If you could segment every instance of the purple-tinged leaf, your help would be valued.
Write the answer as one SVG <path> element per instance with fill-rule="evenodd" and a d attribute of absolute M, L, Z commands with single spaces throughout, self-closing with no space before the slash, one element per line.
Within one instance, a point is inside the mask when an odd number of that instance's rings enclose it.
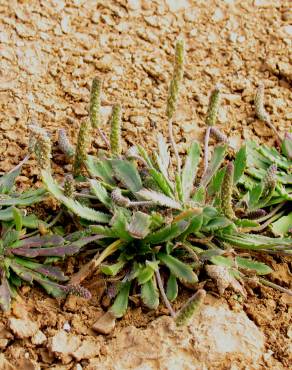
<path fill-rule="evenodd" d="M 47 235 L 43 236 L 36 236 L 28 238 L 21 240 L 20 244 L 19 245 L 20 248 L 27 248 L 46 247 L 60 245 L 64 243 L 64 239 L 61 236 L 57 235 Z"/>
<path fill-rule="evenodd" d="M 35 267 L 34 270 L 39 273 L 47 277 L 57 281 L 67 281 L 68 279 L 68 277 L 66 277 L 60 268 L 52 266 L 39 264 L 39 266 Z"/>

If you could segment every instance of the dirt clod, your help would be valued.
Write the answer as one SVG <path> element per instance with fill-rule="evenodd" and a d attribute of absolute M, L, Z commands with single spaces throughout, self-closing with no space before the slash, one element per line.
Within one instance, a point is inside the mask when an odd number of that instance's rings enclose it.
<path fill-rule="evenodd" d="M 92 328 L 97 332 L 103 334 L 108 334 L 113 331 L 113 330 L 115 326 L 115 318 L 110 312 L 106 312 L 95 322 Z"/>

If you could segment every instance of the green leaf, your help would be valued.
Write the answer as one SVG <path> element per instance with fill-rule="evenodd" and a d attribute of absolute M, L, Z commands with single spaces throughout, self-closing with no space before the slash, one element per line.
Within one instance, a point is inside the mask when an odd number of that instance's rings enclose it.
<path fill-rule="evenodd" d="M 22 215 L 21 211 L 14 207 L 13 208 L 13 215 L 15 227 L 16 231 L 20 232 L 22 229 L 23 222 L 22 219 Z"/>
<path fill-rule="evenodd" d="M 193 184 L 196 177 L 198 166 L 198 165 L 200 158 L 200 147 L 198 143 L 197 142 L 193 142 L 188 152 L 182 172 L 182 186 L 183 198 L 184 202 L 188 201 L 190 197 L 191 192 L 193 188 Z"/>
<path fill-rule="evenodd" d="M 67 207 L 67 208 L 80 217 L 87 220 L 102 223 L 107 223 L 110 219 L 109 215 L 92 209 L 83 205 L 77 201 L 73 199 L 69 198 L 65 196 L 60 188 L 54 180 L 49 172 L 42 170 L 41 173 L 43 181 L 48 190 L 53 196 Z"/>
<path fill-rule="evenodd" d="M 244 258 L 240 257 L 236 257 L 236 262 L 239 268 L 251 270 L 255 270 L 258 275 L 263 275 L 272 273 L 273 271 L 269 266 L 261 262 L 251 260 L 251 259 Z"/>
<path fill-rule="evenodd" d="M 145 305 L 147 308 L 156 310 L 159 304 L 159 294 L 154 276 L 151 276 L 153 277 L 141 286 L 141 297 L 142 301 Z"/>
<path fill-rule="evenodd" d="M 158 165 L 159 169 L 163 174 L 166 177 L 164 178 L 168 178 L 168 169 L 170 161 L 170 157 L 168 149 L 168 146 L 165 140 L 165 139 L 161 133 L 160 132 L 157 136 L 158 148 L 159 152 L 159 156 L 156 157 L 156 161 Z"/>
<path fill-rule="evenodd" d="M 122 269 L 125 266 L 126 262 L 127 261 L 121 260 L 116 263 L 111 265 L 101 265 L 100 269 L 103 274 L 111 276 L 116 276 Z"/>
<path fill-rule="evenodd" d="M 191 267 L 172 256 L 161 252 L 159 253 L 158 254 L 158 259 L 169 268 L 170 272 L 177 278 L 190 283 L 194 283 L 198 282 L 198 279 L 196 274 L 192 271 Z"/>
<path fill-rule="evenodd" d="M 138 211 L 139 212 L 134 212 L 131 220 L 129 226 L 128 224 L 127 230 L 132 237 L 136 239 L 144 239 L 150 232 L 151 218 L 152 217 L 142 212 Z"/>
<path fill-rule="evenodd" d="M 227 145 L 217 145 L 215 148 L 206 172 L 202 179 L 201 180 L 200 186 L 204 186 L 203 187 L 207 186 L 210 181 L 215 174 L 218 170 L 224 159 L 226 150 L 227 149 Z"/>
<path fill-rule="evenodd" d="M 193 202 L 201 204 L 205 202 L 205 200 L 206 192 L 205 187 L 200 186 L 195 192 L 193 196 L 192 195 L 192 200 Z"/>
<path fill-rule="evenodd" d="M 114 179 L 114 173 L 111 164 L 109 160 L 98 159 L 92 156 L 88 156 L 87 159 L 86 164 L 88 171 L 92 177 L 96 177 L 101 179 L 102 180 L 106 183 L 112 186 L 116 186 L 116 182 Z"/>
<path fill-rule="evenodd" d="M 149 169 L 149 173 L 155 182 L 163 192 L 165 194 L 170 197 L 173 195 L 172 186 L 171 184 L 163 174 L 159 172 L 155 169 Z"/>
<path fill-rule="evenodd" d="M 19 175 L 21 170 L 21 167 L 16 166 L 16 169 L 12 170 L 10 173 L 4 174 L 4 175 L 0 177 L 0 194 L 6 194 L 10 193 L 12 189 L 16 179 Z"/>
<path fill-rule="evenodd" d="M 101 183 L 95 180 L 90 180 L 91 189 L 94 195 L 98 197 L 99 201 L 103 204 L 108 208 L 111 208 L 112 206 L 112 202 L 111 198 L 108 194 L 107 191 Z"/>
<path fill-rule="evenodd" d="M 283 236 L 289 233 L 289 229 L 291 232 L 292 228 L 292 212 L 291 212 L 286 216 L 284 216 L 280 218 L 276 221 L 272 223 L 272 231 L 275 236 Z"/>
<path fill-rule="evenodd" d="M 116 318 L 121 318 L 126 313 L 128 306 L 128 300 L 131 286 L 131 282 L 124 282 L 122 284 L 118 294 L 114 302 L 114 303 L 109 310 Z"/>
<path fill-rule="evenodd" d="M 193 217 L 190 221 L 189 225 L 187 229 L 182 235 L 183 238 L 185 238 L 189 235 L 196 232 L 200 231 L 200 230 L 202 226 L 204 218 L 202 213 Z"/>
<path fill-rule="evenodd" d="M 233 260 L 231 258 L 222 256 L 220 255 L 216 255 L 218 256 L 211 256 L 209 259 L 213 264 L 226 267 L 231 268 L 234 264 Z"/>
<path fill-rule="evenodd" d="M 147 265 L 140 269 L 137 275 L 137 278 L 138 282 L 140 285 L 144 284 L 150 280 L 153 276 L 155 271 L 151 266 Z"/>
<path fill-rule="evenodd" d="M 142 182 L 139 174 L 134 164 L 131 162 L 127 160 L 113 159 L 115 160 L 111 160 L 111 162 L 114 172 L 116 178 L 123 183 L 124 187 L 125 185 L 129 190 L 133 192 L 137 192 L 142 189 Z"/>
<path fill-rule="evenodd" d="M 8 207 L 8 208 L 1 210 L 0 211 L 0 221 L 9 221 L 13 220 L 13 208 L 15 207 Z"/>
<path fill-rule="evenodd" d="M 246 166 L 247 158 L 247 150 L 245 144 L 244 146 L 240 148 L 240 149 L 236 154 L 234 164 L 234 184 L 237 184 L 241 177 L 244 172 Z"/>
<path fill-rule="evenodd" d="M 148 155 L 146 151 L 142 146 L 138 145 L 136 146 L 141 157 L 143 158 L 150 168 L 154 168 L 154 165 L 152 161 Z"/>
<path fill-rule="evenodd" d="M 168 280 L 167 283 L 166 293 L 167 297 L 171 302 L 175 300 L 177 298 L 178 292 L 178 286 L 176 277 L 171 272 Z"/>
<path fill-rule="evenodd" d="M 223 167 L 214 175 L 209 184 L 207 190 L 209 196 L 212 196 L 220 191 L 224 176 L 225 176 L 226 167 Z"/>
<path fill-rule="evenodd" d="M 232 224 L 233 222 L 227 218 L 222 216 L 220 216 L 212 219 L 205 225 L 202 228 L 202 232 L 206 231 L 208 232 L 217 230 L 222 229 Z"/>
<path fill-rule="evenodd" d="M 128 229 L 128 223 L 130 215 L 128 210 L 118 207 L 115 211 L 113 218 L 111 219 L 112 231 L 121 239 L 125 241 L 130 241 L 134 238 L 129 234 Z"/>
<path fill-rule="evenodd" d="M 183 220 L 178 222 L 177 222 L 166 226 L 153 233 L 144 239 L 144 243 L 147 244 L 147 243 L 152 244 L 158 244 L 174 239 L 180 235 L 185 231 L 189 224 L 190 223 Z"/>
<path fill-rule="evenodd" d="M 137 195 L 143 199 L 151 201 L 158 205 L 167 207 L 180 210 L 182 208 L 180 203 L 169 197 L 161 193 L 151 190 L 145 189 L 143 189 L 135 193 Z"/>
<path fill-rule="evenodd" d="M 235 226 L 237 226 L 241 228 L 249 228 L 258 227 L 259 225 L 259 223 L 253 220 L 247 219 L 238 219 L 233 222 L 237 225 Z"/>

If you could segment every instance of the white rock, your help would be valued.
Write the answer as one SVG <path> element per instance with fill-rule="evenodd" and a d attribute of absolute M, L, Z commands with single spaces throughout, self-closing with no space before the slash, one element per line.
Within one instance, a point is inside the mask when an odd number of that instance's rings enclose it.
<path fill-rule="evenodd" d="M 47 339 L 45 335 L 42 331 L 38 330 L 36 334 L 33 336 L 31 340 L 34 345 L 40 345 L 44 343 Z"/>
<path fill-rule="evenodd" d="M 129 8 L 129 9 L 134 10 L 139 10 L 141 8 L 141 4 L 140 0 L 128 0 L 127 3 L 127 4 Z"/>
<path fill-rule="evenodd" d="M 188 0 L 165 0 L 166 5 L 168 6 L 170 11 L 172 12 L 176 12 L 186 8 L 189 7 L 190 4 L 189 4 Z"/>
<path fill-rule="evenodd" d="M 70 17 L 69 15 L 65 15 L 62 19 L 61 22 L 61 26 L 62 32 L 66 34 L 70 32 L 71 30 L 71 24 Z"/>
<path fill-rule="evenodd" d="M 216 8 L 214 13 L 212 17 L 212 20 L 216 22 L 218 22 L 224 19 L 224 15 L 223 11 L 219 8 Z"/>
<path fill-rule="evenodd" d="M 9 326 L 11 330 L 17 337 L 22 339 L 34 336 L 38 330 L 38 324 L 28 319 L 22 319 L 10 318 L 9 321 Z"/>
<path fill-rule="evenodd" d="M 287 25 L 282 28 L 284 32 L 288 34 L 290 36 L 292 36 L 292 25 Z"/>

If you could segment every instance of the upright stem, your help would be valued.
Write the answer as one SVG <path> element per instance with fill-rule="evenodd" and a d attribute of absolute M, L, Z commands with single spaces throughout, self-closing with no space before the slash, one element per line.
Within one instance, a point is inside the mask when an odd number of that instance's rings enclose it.
<path fill-rule="evenodd" d="M 206 133 L 205 132 L 204 149 L 204 167 L 202 177 L 202 179 L 207 170 L 208 166 L 209 147 L 209 140 L 210 136 L 211 126 L 207 126 Z"/>
<path fill-rule="evenodd" d="M 107 137 L 103 131 L 98 127 L 97 129 L 99 134 L 104 142 L 108 150 L 109 148 L 110 150 L 110 143 Z"/>
<path fill-rule="evenodd" d="M 181 161 L 177 147 L 174 137 L 173 132 L 173 124 L 172 119 L 169 119 L 168 122 L 168 126 L 170 143 L 171 143 L 176 160 L 177 169 L 179 177 L 181 174 Z"/>
<path fill-rule="evenodd" d="M 163 300 L 165 305 L 169 311 L 170 315 L 174 318 L 176 317 L 176 314 L 171 305 L 165 293 L 162 281 L 159 270 L 158 268 L 155 272 L 156 279 L 161 295 L 161 296 Z"/>

